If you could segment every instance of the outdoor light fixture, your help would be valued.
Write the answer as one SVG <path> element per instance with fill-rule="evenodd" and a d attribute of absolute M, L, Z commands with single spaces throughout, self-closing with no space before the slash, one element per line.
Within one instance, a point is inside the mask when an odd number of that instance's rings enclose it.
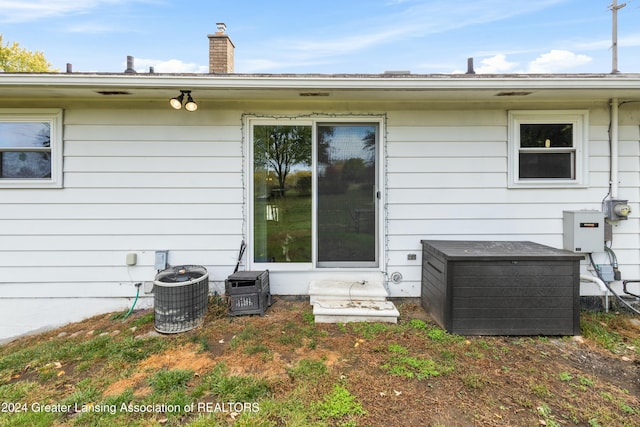
<path fill-rule="evenodd" d="M 191 112 L 196 111 L 198 107 L 196 103 L 193 99 L 191 95 L 191 90 L 181 90 L 180 95 L 174 98 L 170 99 L 170 104 L 174 109 L 178 110 L 182 108 L 183 102 L 185 95 L 188 97 L 184 106 L 186 110 Z"/>

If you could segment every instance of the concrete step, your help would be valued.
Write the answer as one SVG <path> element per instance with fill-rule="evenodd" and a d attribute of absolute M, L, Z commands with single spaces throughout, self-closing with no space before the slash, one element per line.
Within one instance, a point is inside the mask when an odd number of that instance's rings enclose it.
<path fill-rule="evenodd" d="M 310 301 L 312 305 L 318 299 L 324 300 L 347 301 L 353 300 L 364 301 L 386 301 L 387 292 L 381 281 L 375 281 L 337 280 L 316 280 L 309 283 L 309 291 Z"/>
<path fill-rule="evenodd" d="M 331 300 L 317 299 L 313 304 L 313 312 L 316 323 L 337 323 L 360 322 L 377 322 L 396 323 L 399 313 L 395 306 L 392 302 L 384 301 L 338 300 Z"/>

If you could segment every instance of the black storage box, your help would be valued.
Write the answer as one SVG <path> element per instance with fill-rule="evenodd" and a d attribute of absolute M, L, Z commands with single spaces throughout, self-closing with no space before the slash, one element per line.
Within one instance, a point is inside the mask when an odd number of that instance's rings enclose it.
<path fill-rule="evenodd" d="M 451 333 L 466 335 L 578 335 L 580 331 L 580 314 L 579 285 L 580 261 L 583 255 L 530 242 L 486 241 L 455 241 L 423 240 L 422 280 L 421 299 L 423 307 L 439 325 Z"/>
<path fill-rule="evenodd" d="M 235 272 L 226 279 L 225 284 L 225 290 L 229 303 L 229 315 L 234 316 L 248 314 L 256 314 L 263 315 L 267 307 L 271 305 L 271 297 L 269 285 L 269 273 L 266 269 L 265 271 L 253 271 Z"/>

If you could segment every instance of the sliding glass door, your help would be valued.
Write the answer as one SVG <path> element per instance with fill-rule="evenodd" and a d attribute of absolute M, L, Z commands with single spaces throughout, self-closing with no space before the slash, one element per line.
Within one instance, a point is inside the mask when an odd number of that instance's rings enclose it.
<path fill-rule="evenodd" d="M 319 124 L 317 128 L 318 141 L 317 146 L 317 263 L 318 267 L 345 266 L 355 266 L 360 267 L 377 266 L 377 197 L 376 166 L 377 126 L 369 124 Z"/>
<path fill-rule="evenodd" d="M 316 122 L 311 124 L 256 124 L 252 126 L 253 195 L 253 263 L 270 263 L 264 268 L 273 268 L 277 264 L 286 264 L 290 268 L 307 265 L 318 267 L 378 267 L 378 201 L 379 191 L 377 165 L 379 130 L 379 123 L 328 123 Z"/>
<path fill-rule="evenodd" d="M 263 263 L 312 263 L 312 127 L 307 125 L 301 126 L 277 125 L 262 125 L 253 127 L 253 241 L 254 262 Z"/>

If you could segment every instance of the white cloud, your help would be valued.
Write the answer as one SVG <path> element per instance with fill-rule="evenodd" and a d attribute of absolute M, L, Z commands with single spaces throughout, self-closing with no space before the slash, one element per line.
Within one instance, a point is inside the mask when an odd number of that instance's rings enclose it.
<path fill-rule="evenodd" d="M 145 0 L 28 0 L 0 0 L 0 9 L 3 13 L 0 17 L 0 22 L 8 23 L 31 22 L 49 18 L 86 13 L 101 6 L 143 1 Z"/>
<path fill-rule="evenodd" d="M 640 46 L 640 34 L 636 33 L 637 34 L 633 34 L 625 36 L 620 37 L 618 41 L 619 41 L 618 46 L 623 47 Z"/>
<path fill-rule="evenodd" d="M 316 40 L 289 42 L 289 48 L 301 57 L 335 56 L 337 54 L 347 54 L 358 51 L 384 43 L 399 38 L 410 35 L 415 29 L 409 26 L 393 29 L 367 34 L 361 34 L 350 36 L 346 36 L 338 39 Z"/>
<path fill-rule="evenodd" d="M 536 74 L 555 73 L 573 70 L 592 61 L 592 58 L 586 55 L 578 54 L 565 50 L 552 50 L 549 52 L 541 55 L 530 63 L 529 64 L 527 72 Z"/>
<path fill-rule="evenodd" d="M 480 65 L 475 69 L 476 73 L 485 74 L 496 74 L 507 73 L 512 72 L 517 65 L 517 63 L 507 61 L 505 54 L 499 54 L 492 57 L 483 59 L 480 61 Z"/>
<path fill-rule="evenodd" d="M 536 58 L 528 63 L 527 70 L 517 69 L 519 64 L 508 60 L 506 54 L 498 54 L 481 60 L 480 65 L 475 67 L 476 73 L 481 74 L 525 73 L 540 74 L 567 72 L 575 71 L 580 67 L 591 62 L 592 58 L 589 56 L 581 54 L 577 54 L 567 50 L 551 50 L 548 52 L 540 55 Z M 464 71 L 457 71 L 453 73 L 464 73 Z"/>
<path fill-rule="evenodd" d="M 193 63 L 186 63 L 180 60 L 175 59 L 165 60 L 160 60 L 139 58 L 135 58 L 134 62 L 134 66 L 138 72 L 147 73 L 150 67 L 153 67 L 155 73 L 208 73 L 208 66 L 204 66 Z M 126 68 L 126 62 L 122 67 Z"/>
<path fill-rule="evenodd" d="M 326 33 L 313 38 L 301 39 L 293 43 L 289 40 L 269 40 L 270 46 L 286 46 L 288 51 L 279 53 L 286 58 L 279 62 L 295 64 L 311 61 L 331 61 L 335 58 L 348 55 L 383 45 L 390 45 L 408 40 L 465 28 L 471 26 L 499 21 L 537 11 L 563 3 L 568 0 L 538 0 L 534 2 L 520 2 L 515 8 L 512 0 L 484 0 L 480 2 L 462 2 L 453 7 L 447 2 L 436 0 L 413 2 L 397 0 L 386 5 L 396 7 L 398 11 L 389 13 L 375 19 L 347 22 L 348 27 L 327 29 Z M 336 37 L 330 34 L 341 34 Z"/>
<path fill-rule="evenodd" d="M 96 23 L 83 23 L 81 24 L 73 25 L 66 27 L 66 30 L 71 33 L 94 34 L 99 34 L 110 33 L 116 31 L 121 31 L 122 29 L 109 24 L 109 25 L 102 24 Z"/>
<path fill-rule="evenodd" d="M 611 49 L 612 45 L 612 40 L 608 38 L 604 39 L 589 41 L 585 41 L 575 42 L 570 45 L 573 49 L 580 50 L 598 50 Z M 618 37 L 618 47 L 635 47 L 640 46 L 640 33 L 635 33 L 622 36 Z"/>

